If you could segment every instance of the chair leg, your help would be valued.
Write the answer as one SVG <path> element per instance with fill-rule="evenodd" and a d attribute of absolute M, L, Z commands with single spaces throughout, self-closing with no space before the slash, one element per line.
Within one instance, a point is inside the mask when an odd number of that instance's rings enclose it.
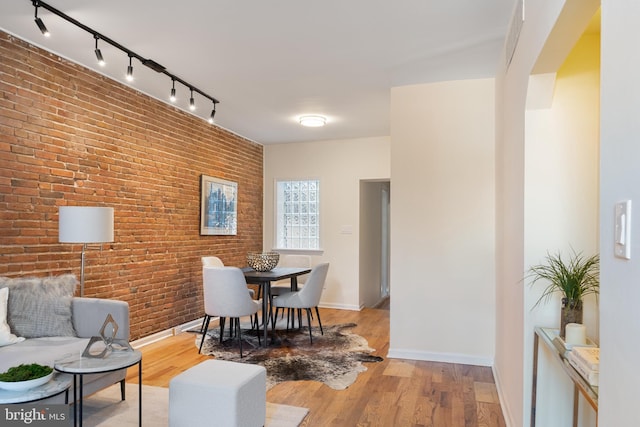
<path fill-rule="evenodd" d="M 321 334 L 323 335 L 323 329 L 321 321 L 318 307 L 316 306 L 315 308 L 318 320 L 319 325 L 321 330 Z"/>
<path fill-rule="evenodd" d="M 276 311 L 275 314 L 272 312 L 269 313 L 269 316 L 271 316 L 271 323 L 273 323 L 274 328 L 275 326 L 278 321 L 278 313 L 281 309 L 282 310 L 282 314 L 280 316 L 281 320 L 284 316 L 284 308 L 280 307 L 276 307 Z"/>
<path fill-rule="evenodd" d="M 306 309 L 308 322 L 309 323 L 309 327 L 310 343 L 313 344 L 312 337 L 311 320 L 311 310 L 308 308 Z"/>
<path fill-rule="evenodd" d="M 121 380 L 120 382 L 121 400 L 124 401 L 126 397 L 126 390 L 125 379 Z"/>
<path fill-rule="evenodd" d="M 272 334 L 275 334 L 276 324 L 276 318 L 273 317 L 273 307 L 270 307 L 269 310 L 269 316 L 272 320 L 271 325 L 272 323 Z M 262 326 L 268 328 L 268 323 L 267 321 L 267 325 L 264 325 Z M 276 315 L 277 317 L 277 312 L 278 308 L 276 308 Z"/>
<path fill-rule="evenodd" d="M 275 314 L 274 316 L 273 309 L 270 309 L 268 316 L 268 320 L 269 319 L 267 323 L 270 321 L 274 327 L 277 320 L 278 308 L 275 309 Z M 270 306 L 271 308 L 271 305 Z"/>
<path fill-rule="evenodd" d="M 222 343 L 223 341 L 224 330 L 226 321 L 226 318 L 224 317 L 220 317 L 219 323 L 220 325 L 220 333 L 219 342 Z"/>
<path fill-rule="evenodd" d="M 242 337 L 240 325 L 240 320 L 239 318 L 235 318 L 235 323 L 236 335 L 238 336 L 239 342 L 240 352 L 240 356 L 242 359 Z"/>
<path fill-rule="evenodd" d="M 286 329 L 288 333 L 291 324 L 291 328 L 293 329 L 294 325 L 294 320 L 292 319 L 291 310 L 289 307 L 287 310 L 287 318 Z"/>
<path fill-rule="evenodd" d="M 210 320 L 211 317 L 208 315 L 206 315 L 205 319 L 206 321 L 205 322 L 204 329 L 201 340 L 201 343 L 199 347 L 199 353 L 200 355 L 201 351 L 203 344 L 204 343 Z"/>
<path fill-rule="evenodd" d="M 255 323 L 257 334 L 258 339 L 259 343 L 259 346 L 261 346 L 261 341 L 259 324 L 258 317 L 257 313 L 254 314 Z M 253 325 L 253 323 L 251 324 Z M 252 327 L 253 330 L 253 326 Z"/>

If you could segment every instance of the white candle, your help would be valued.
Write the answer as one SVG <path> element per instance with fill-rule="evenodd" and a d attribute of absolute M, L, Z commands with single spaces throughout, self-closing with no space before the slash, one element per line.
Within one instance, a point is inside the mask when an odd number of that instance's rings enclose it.
<path fill-rule="evenodd" d="M 566 325 L 565 334 L 565 341 L 567 344 L 578 345 L 586 345 L 586 329 L 584 325 L 575 323 L 570 323 Z"/>

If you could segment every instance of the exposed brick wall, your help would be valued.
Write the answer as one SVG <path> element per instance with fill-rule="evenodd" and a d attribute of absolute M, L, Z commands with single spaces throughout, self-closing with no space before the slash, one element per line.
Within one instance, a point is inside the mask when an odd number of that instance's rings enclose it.
<path fill-rule="evenodd" d="M 85 296 L 119 299 L 130 303 L 132 340 L 202 316 L 201 255 L 218 255 L 228 265 L 245 266 L 245 252 L 262 249 L 263 150 L 261 146 L 102 76 L 0 31 L 0 276 L 42 276 L 73 272 L 79 277 L 81 245 L 58 244 L 58 205 L 112 206 L 115 210 L 115 241 L 99 250 L 87 250 Z M 238 182 L 238 236 L 199 236 L 200 174 Z"/>

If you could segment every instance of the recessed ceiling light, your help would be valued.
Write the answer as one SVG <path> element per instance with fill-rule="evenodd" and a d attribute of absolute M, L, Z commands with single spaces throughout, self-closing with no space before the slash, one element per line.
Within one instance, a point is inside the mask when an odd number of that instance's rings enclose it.
<path fill-rule="evenodd" d="M 304 126 L 309 127 L 321 127 L 325 125 L 327 120 L 326 117 L 317 115 L 307 115 L 299 117 L 299 123 Z"/>

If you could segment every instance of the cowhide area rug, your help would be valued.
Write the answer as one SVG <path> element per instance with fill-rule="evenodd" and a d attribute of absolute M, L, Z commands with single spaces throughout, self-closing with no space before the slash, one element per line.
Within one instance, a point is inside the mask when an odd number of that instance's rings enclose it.
<path fill-rule="evenodd" d="M 281 382 L 310 380 L 322 382 L 336 390 L 346 389 L 355 381 L 359 373 L 367 370 L 362 362 L 381 362 L 383 358 L 369 354 L 375 350 L 368 346 L 366 339 L 350 331 L 357 325 L 348 323 L 330 326 L 323 326 L 324 336 L 318 327 L 312 327 L 313 343 L 309 341 L 309 330 L 307 326 L 297 329 L 276 329 L 275 337 L 269 332 L 271 339 L 268 347 L 259 346 L 256 332 L 243 328 L 243 358 L 239 353 L 239 342 L 236 338 L 232 340 L 228 338 L 229 331 L 226 327 L 223 343 L 219 342 L 219 326 L 209 327 L 202 350 L 203 354 L 211 355 L 218 359 L 244 363 L 257 364 L 265 367 L 267 371 L 267 389 Z M 196 346 L 200 346 L 200 334 L 196 340 Z"/>

